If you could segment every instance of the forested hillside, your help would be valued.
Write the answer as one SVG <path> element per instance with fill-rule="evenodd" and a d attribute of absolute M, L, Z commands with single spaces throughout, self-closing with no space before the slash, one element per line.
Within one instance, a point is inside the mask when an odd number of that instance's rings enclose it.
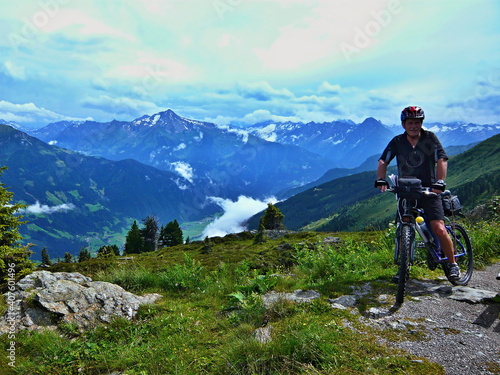
<path fill-rule="evenodd" d="M 23 214 L 27 224 L 21 227 L 21 232 L 26 241 L 38 244 L 32 249 L 37 253 L 36 260 L 44 246 L 48 247 L 53 257 L 63 256 L 65 252 L 77 253 L 82 247 L 92 244 L 98 247 L 106 244 L 121 243 L 134 218 L 140 220 L 151 214 L 156 214 L 163 224 L 175 219 L 188 220 L 195 220 L 214 213 L 216 207 L 206 204 L 202 205 L 186 190 L 179 188 L 178 184 L 183 182 L 181 177 L 169 171 L 162 171 L 133 160 L 112 161 L 102 158 L 87 156 L 47 144 L 37 139 L 6 125 L 0 125 L 0 165 L 5 165 L 9 168 L 2 174 L 2 181 L 13 194 L 15 201 L 31 206 Z M 121 236 L 120 242 L 114 240 Z"/>

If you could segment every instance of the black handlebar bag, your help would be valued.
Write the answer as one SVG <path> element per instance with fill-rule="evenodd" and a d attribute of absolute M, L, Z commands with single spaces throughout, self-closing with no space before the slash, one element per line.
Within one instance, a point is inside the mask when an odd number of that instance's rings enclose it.
<path fill-rule="evenodd" d="M 407 199 L 419 199 L 421 195 L 422 189 L 422 183 L 420 179 L 413 177 L 402 177 L 397 179 L 397 185 L 396 189 L 398 198 Z"/>

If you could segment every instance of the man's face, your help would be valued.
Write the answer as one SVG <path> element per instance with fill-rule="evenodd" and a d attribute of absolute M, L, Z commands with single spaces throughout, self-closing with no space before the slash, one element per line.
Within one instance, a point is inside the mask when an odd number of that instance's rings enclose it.
<path fill-rule="evenodd" d="M 423 121 L 422 119 L 406 119 L 403 125 L 403 127 L 406 131 L 406 132 L 411 138 L 415 138 L 419 136 L 422 127 Z"/>

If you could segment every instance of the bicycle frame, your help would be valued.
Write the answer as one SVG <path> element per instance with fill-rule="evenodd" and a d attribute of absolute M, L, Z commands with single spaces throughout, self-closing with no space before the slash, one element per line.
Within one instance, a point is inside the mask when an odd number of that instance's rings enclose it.
<path fill-rule="evenodd" d="M 416 207 L 416 201 L 403 198 L 398 198 L 398 211 L 397 224 L 400 226 L 405 225 L 410 226 L 412 238 L 411 237 L 412 246 L 410 254 L 410 264 L 413 264 L 415 253 L 415 232 L 417 232 L 422 240 L 427 251 L 432 257 L 435 263 L 440 263 L 448 259 L 447 257 L 443 257 L 440 249 L 439 242 L 434 236 L 429 225 L 428 226 L 429 233 L 427 235 L 415 220 L 416 216 L 421 216 L 425 217 L 423 210 Z M 396 243 L 399 243 L 399 233 L 402 231 L 398 229 L 396 236 Z M 395 254 L 395 262 L 397 259 L 397 254 Z M 397 253 L 400 249 L 395 249 Z"/>
<path fill-rule="evenodd" d="M 428 231 L 429 229 L 430 238 L 427 238 L 426 234 L 424 233 L 422 228 L 416 222 L 414 225 L 415 229 L 423 240 L 428 253 L 431 255 L 435 263 L 441 263 L 448 260 L 448 259 L 443 253 L 440 246 L 439 239 L 433 234 L 432 229 L 429 222 L 428 222 L 424 212 L 422 209 L 414 208 L 412 212 L 423 217 L 427 225 Z"/>
<path fill-rule="evenodd" d="M 423 241 L 424 246 L 433 259 L 436 264 L 447 262 L 448 258 L 443 253 L 437 237 L 433 233 L 430 224 L 426 219 L 425 212 L 421 209 L 416 207 L 416 201 L 414 205 L 411 200 L 403 198 L 398 198 L 398 214 L 397 225 L 410 225 L 413 234 L 412 239 L 413 243 L 415 239 L 415 232 L 417 232 Z M 459 257 L 467 255 L 466 248 L 460 239 L 456 236 L 452 225 L 445 224 L 448 233 L 455 238 L 463 251 L 455 255 L 455 257 Z M 422 216 L 427 224 L 430 236 L 427 235 L 416 221 L 416 216 Z M 415 246 L 412 246 L 412 250 L 410 256 L 411 263 L 413 263 L 415 254 Z M 398 243 L 398 236 L 399 230 L 396 233 L 396 243 Z M 395 254 L 395 259 L 396 261 L 397 254 Z M 395 249 L 396 253 L 399 249 Z"/>

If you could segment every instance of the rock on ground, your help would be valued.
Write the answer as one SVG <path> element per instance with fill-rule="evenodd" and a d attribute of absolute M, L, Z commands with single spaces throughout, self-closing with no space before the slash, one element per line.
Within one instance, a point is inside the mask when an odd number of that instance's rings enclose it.
<path fill-rule="evenodd" d="M 162 296 L 158 294 L 149 294 L 142 296 L 138 296 L 125 290 L 119 286 L 111 283 L 95 281 L 78 273 L 68 273 L 64 272 L 54 273 L 47 271 L 37 271 L 19 280 L 15 285 L 14 290 L 4 294 L 9 308 L 0 319 L 0 335 L 14 329 L 26 329 L 37 330 L 46 328 L 55 329 L 60 323 L 72 323 L 81 330 L 100 324 L 108 322 L 115 317 L 123 317 L 130 320 L 135 316 L 140 305 L 153 303 Z"/>

